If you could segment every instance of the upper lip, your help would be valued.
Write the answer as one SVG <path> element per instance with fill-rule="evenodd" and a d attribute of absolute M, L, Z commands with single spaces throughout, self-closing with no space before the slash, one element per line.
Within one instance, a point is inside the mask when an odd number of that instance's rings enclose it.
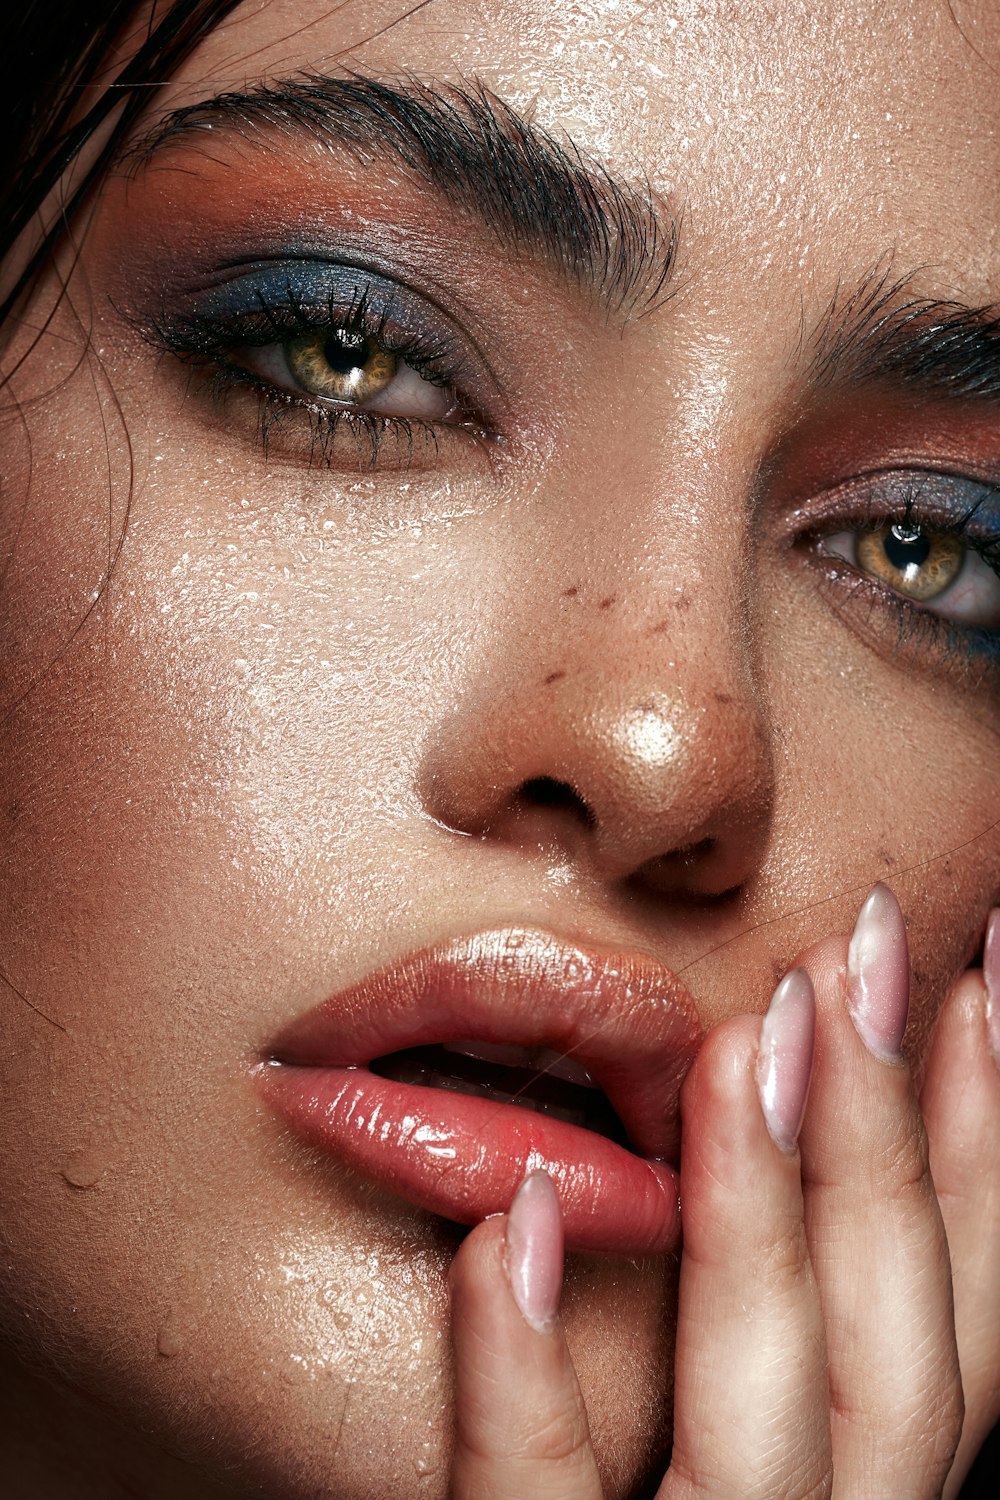
<path fill-rule="evenodd" d="M 702 1029 L 688 990 L 673 972 L 646 954 L 576 944 L 535 929 L 509 928 L 475 934 L 413 953 L 331 996 L 285 1028 L 269 1048 L 270 1059 L 282 1063 L 335 1067 L 363 1067 L 377 1057 L 406 1048 L 463 1040 L 551 1049 L 580 1063 L 609 1097 L 638 1155 L 675 1162 L 680 1149 L 680 1087 L 701 1041 Z"/>

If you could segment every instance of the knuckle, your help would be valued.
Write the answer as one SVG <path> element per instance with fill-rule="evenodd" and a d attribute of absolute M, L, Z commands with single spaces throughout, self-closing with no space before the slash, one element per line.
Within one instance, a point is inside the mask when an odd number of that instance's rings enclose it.
<path fill-rule="evenodd" d="M 737 1468 L 732 1460 L 724 1464 L 673 1463 L 670 1470 L 671 1500 L 730 1500 L 776 1500 L 831 1500 L 834 1490 L 834 1475 L 832 1459 L 828 1451 L 821 1455 L 805 1451 L 793 1444 L 781 1444 L 780 1455 L 762 1453 Z"/>
<path fill-rule="evenodd" d="M 800 1215 L 791 1213 L 775 1223 L 770 1224 L 760 1240 L 757 1269 L 758 1280 L 783 1283 L 796 1278 L 802 1274 L 808 1262 L 808 1250 L 803 1219 Z"/>
<path fill-rule="evenodd" d="M 877 1147 L 873 1157 L 873 1176 L 878 1189 L 892 1201 L 927 1197 L 931 1189 L 927 1138 L 923 1123 L 919 1119 L 915 1123 L 901 1121 L 898 1128 L 889 1132 Z"/>
<path fill-rule="evenodd" d="M 931 1484 L 936 1476 L 943 1481 L 951 1466 L 963 1429 L 965 1405 L 961 1381 L 954 1361 L 942 1355 L 929 1361 L 922 1367 L 917 1361 L 894 1382 L 886 1379 L 849 1393 L 831 1390 L 831 1411 L 836 1425 L 850 1432 L 849 1450 L 867 1454 L 866 1463 L 872 1473 L 919 1474 Z"/>
<path fill-rule="evenodd" d="M 590 1431 L 585 1411 L 581 1402 L 568 1402 L 548 1411 L 512 1448 L 510 1456 L 515 1461 L 522 1460 L 533 1465 L 559 1466 L 570 1465 L 587 1454 L 590 1443 Z"/>

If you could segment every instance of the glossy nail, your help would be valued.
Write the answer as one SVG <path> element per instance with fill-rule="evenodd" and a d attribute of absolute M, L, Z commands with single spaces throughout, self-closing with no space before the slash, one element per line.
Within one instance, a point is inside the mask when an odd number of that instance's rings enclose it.
<path fill-rule="evenodd" d="M 556 1321 L 563 1278 L 564 1244 L 562 1216 L 555 1188 L 548 1173 L 542 1169 L 525 1176 L 509 1210 L 506 1237 L 506 1267 L 513 1295 L 525 1319 L 534 1330 L 544 1333 L 551 1330 Z"/>
<path fill-rule="evenodd" d="M 883 1061 L 898 1061 L 901 1056 L 901 1045 L 908 1015 L 910 974 L 907 937 L 903 916 L 896 897 L 888 887 L 880 883 L 871 892 L 861 909 L 850 941 L 848 959 L 848 1004 L 855 1027 L 870 1051 Z"/>
<path fill-rule="evenodd" d="M 1000 908 L 991 912 L 988 920 L 984 947 L 983 970 L 985 980 L 987 1029 L 989 1044 L 995 1060 L 1000 1067 Z"/>
<path fill-rule="evenodd" d="M 762 1024 L 756 1067 L 757 1084 L 763 1113 L 770 1135 L 786 1153 L 794 1150 L 804 1115 L 811 1073 L 815 1031 L 815 998 L 812 984 L 805 970 L 797 968 L 784 977 L 775 991 Z"/>

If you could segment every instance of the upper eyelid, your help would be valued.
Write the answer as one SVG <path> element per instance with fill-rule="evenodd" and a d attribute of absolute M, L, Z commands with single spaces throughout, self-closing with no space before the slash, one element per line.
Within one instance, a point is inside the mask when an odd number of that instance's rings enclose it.
<path fill-rule="evenodd" d="M 808 501 L 794 506 L 789 513 L 789 524 L 802 530 L 814 530 L 825 521 L 835 522 L 851 515 L 859 520 L 868 516 L 876 518 L 910 508 L 945 527 L 956 524 L 971 526 L 984 507 L 996 506 L 996 519 L 989 524 L 1000 531 L 1000 485 L 976 476 L 955 471 L 898 465 L 888 469 L 874 470 L 856 475 L 820 492 Z M 947 491 L 953 491 L 953 503 L 948 504 Z"/>
<path fill-rule="evenodd" d="M 227 342 L 233 347 L 277 343 L 299 331 L 344 323 L 363 302 L 375 324 L 384 316 L 387 341 L 402 359 L 426 349 L 428 372 L 438 363 L 448 383 L 455 385 L 474 418 L 490 430 L 500 431 L 507 415 L 508 394 L 492 365 L 463 326 L 442 311 L 436 301 L 397 279 L 346 261 L 270 257 L 219 268 L 215 282 L 170 292 L 156 318 L 121 308 L 126 319 L 154 344 L 171 352 L 223 360 Z M 252 336 L 237 325 L 255 318 L 266 320 Z M 230 368 L 240 368 L 232 361 L 225 361 Z M 266 327 L 269 317 L 277 326 Z"/>
<path fill-rule="evenodd" d="M 281 255 L 275 254 L 218 267 L 214 284 L 179 288 L 170 298 L 177 309 L 184 308 L 193 316 L 211 316 L 213 307 L 223 308 L 229 316 L 234 315 L 233 297 L 242 288 L 252 297 L 263 286 L 276 298 L 291 287 L 297 300 L 304 306 L 311 302 L 317 309 L 329 306 L 335 289 L 354 277 L 387 300 L 393 299 L 400 309 L 408 309 L 415 319 L 456 334 L 468 344 L 481 363 L 493 374 L 486 349 L 469 324 L 469 317 L 464 309 L 445 307 L 433 292 L 413 285 L 402 276 L 358 258 Z"/>

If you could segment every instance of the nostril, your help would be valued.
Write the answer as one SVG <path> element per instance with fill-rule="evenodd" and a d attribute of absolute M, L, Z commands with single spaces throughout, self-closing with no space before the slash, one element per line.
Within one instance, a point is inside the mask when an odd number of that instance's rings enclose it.
<path fill-rule="evenodd" d="M 727 899 L 737 893 L 739 882 L 732 884 L 725 846 L 714 838 L 708 837 L 645 862 L 627 880 L 635 890 L 658 894 L 689 894 L 701 899 Z"/>
<path fill-rule="evenodd" d="M 566 782 L 543 776 L 526 780 L 520 787 L 514 803 L 524 810 L 542 808 L 566 811 L 576 818 L 588 829 L 596 827 L 597 820 L 591 809 L 577 791 Z"/>

